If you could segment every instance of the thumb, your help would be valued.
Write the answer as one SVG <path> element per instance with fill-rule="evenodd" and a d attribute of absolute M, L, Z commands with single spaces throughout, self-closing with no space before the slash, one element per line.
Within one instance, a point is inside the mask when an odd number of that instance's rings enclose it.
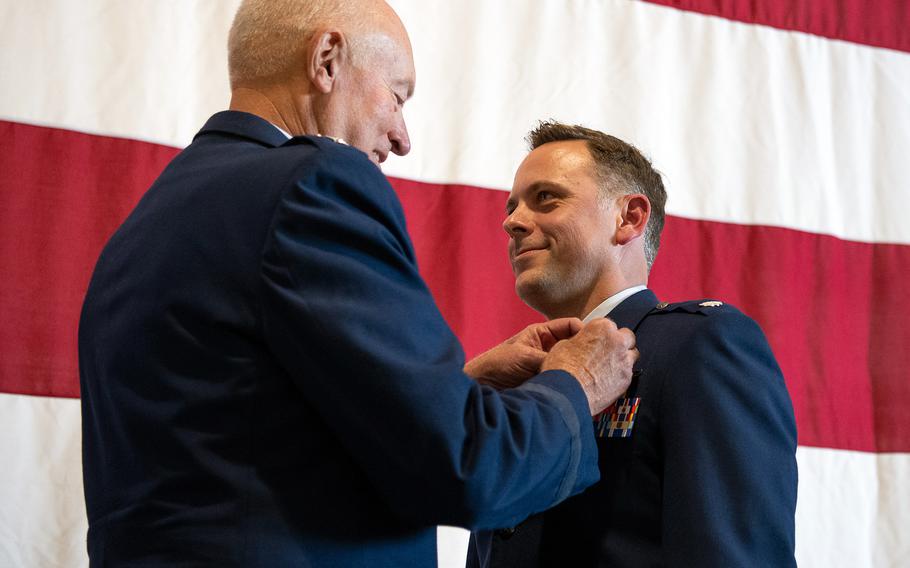
<path fill-rule="evenodd" d="M 542 323 L 538 334 L 543 351 L 549 351 L 558 342 L 564 339 L 568 339 L 574 336 L 582 329 L 583 325 L 580 319 L 576 318 L 559 318 Z"/>

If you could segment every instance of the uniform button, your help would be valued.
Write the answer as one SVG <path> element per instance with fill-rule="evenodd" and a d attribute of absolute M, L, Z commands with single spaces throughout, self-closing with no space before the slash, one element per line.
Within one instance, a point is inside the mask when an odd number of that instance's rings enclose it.
<path fill-rule="evenodd" d="M 511 538 L 515 534 L 516 530 L 513 526 L 509 528 L 499 529 L 493 532 L 496 536 L 503 540 L 507 540 Z"/>
<path fill-rule="evenodd" d="M 668 307 L 670 303 L 666 302 L 661 302 L 656 305 L 656 308 L 662 310 Z"/>

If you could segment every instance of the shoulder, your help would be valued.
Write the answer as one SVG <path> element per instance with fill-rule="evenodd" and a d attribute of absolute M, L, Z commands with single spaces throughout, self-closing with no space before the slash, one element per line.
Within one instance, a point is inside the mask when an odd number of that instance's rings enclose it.
<path fill-rule="evenodd" d="M 656 306 L 647 319 L 657 325 L 667 350 L 664 354 L 672 367 L 675 380 L 669 382 L 678 388 L 697 389 L 698 385 L 709 390 L 715 389 L 722 383 L 734 383 L 745 389 L 754 389 L 758 381 L 772 385 L 783 385 L 781 373 L 766 336 L 756 322 L 733 305 L 714 299 L 702 299 Z"/>
<path fill-rule="evenodd" d="M 369 160 L 366 154 L 358 149 L 344 143 L 328 137 L 316 136 L 298 136 L 288 140 L 285 144 L 275 149 L 274 153 L 276 158 L 295 162 L 312 170 L 339 176 L 364 176 L 377 180 L 385 180 L 385 177 L 377 166 Z"/>
<path fill-rule="evenodd" d="M 365 153 L 353 147 L 327 137 L 313 136 L 299 136 L 289 140 L 283 145 L 270 151 L 273 159 L 282 163 L 281 170 L 287 173 L 281 184 L 281 200 L 295 207 L 303 206 L 310 210 L 318 209 L 328 214 L 339 209 L 360 214 L 385 224 L 398 226 L 404 223 L 402 207 L 396 193 L 378 166 L 367 158 Z"/>
<path fill-rule="evenodd" d="M 212 142 L 212 137 L 198 139 L 183 152 L 194 156 L 192 164 L 198 168 L 217 168 L 218 175 L 229 178 L 229 183 L 237 184 L 254 180 L 259 187 L 281 186 L 305 179 L 324 185 L 339 181 L 346 182 L 350 185 L 388 185 L 387 180 L 378 167 L 360 150 L 325 137 L 311 136 L 299 136 L 287 140 L 279 146 L 272 146 L 236 137 L 221 137 Z"/>
<path fill-rule="evenodd" d="M 688 314 L 693 315 L 699 315 L 708 317 L 735 314 L 743 315 L 741 311 L 733 305 L 723 301 L 715 299 L 699 299 L 672 303 L 666 302 L 659 302 L 648 315 Z"/>
<path fill-rule="evenodd" d="M 322 193 L 328 196 L 359 202 L 397 208 L 398 200 L 388 180 L 377 165 L 368 159 L 365 153 L 353 147 L 327 137 L 311 136 L 302 136 L 289 139 L 276 153 L 296 162 L 294 185 L 306 188 L 318 187 Z"/>
<path fill-rule="evenodd" d="M 283 145 L 270 151 L 285 167 L 271 224 L 271 232 L 290 232 L 300 238 L 304 235 L 321 242 L 354 244 L 372 242 L 381 242 L 409 258 L 413 257 L 412 245 L 406 231 L 404 212 L 397 195 L 382 171 L 362 151 L 326 137 L 303 136 L 290 139 Z"/>
<path fill-rule="evenodd" d="M 721 300 L 711 299 L 700 299 L 673 303 L 660 303 L 649 313 L 641 327 L 641 332 L 657 336 L 662 350 L 661 358 L 669 358 L 676 372 L 717 366 L 721 363 L 735 367 L 751 367 L 757 365 L 772 371 L 779 372 L 768 341 L 758 324 L 736 307 Z"/>
<path fill-rule="evenodd" d="M 727 333 L 740 329 L 759 330 L 757 324 L 735 306 L 724 301 L 715 299 L 698 299 L 674 303 L 660 302 L 646 315 L 645 323 L 646 327 L 655 326 L 660 329 L 674 330 L 676 332 L 683 332 L 676 338 L 681 341 L 701 337 L 705 334 L 711 335 L 715 333 Z"/>

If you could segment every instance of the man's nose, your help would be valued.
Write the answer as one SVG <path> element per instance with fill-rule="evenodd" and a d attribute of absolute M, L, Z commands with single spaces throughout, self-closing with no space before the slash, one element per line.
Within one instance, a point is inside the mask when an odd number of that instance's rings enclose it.
<path fill-rule="evenodd" d="M 512 237 L 524 235 L 530 232 L 530 221 L 523 207 L 519 206 L 510 213 L 503 222 L 503 229 Z"/>
<path fill-rule="evenodd" d="M 391 151 L 398 155 L 403 156 L 410 152 L 411 146 L 406 124 L 403 115 L 399 112 L 400 119 L 389 133 L 389 139 L 391 143 Z"/>

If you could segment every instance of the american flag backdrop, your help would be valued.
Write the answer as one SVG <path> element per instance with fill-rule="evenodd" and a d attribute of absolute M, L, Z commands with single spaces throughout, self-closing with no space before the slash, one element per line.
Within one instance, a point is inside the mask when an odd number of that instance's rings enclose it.
<path fill-rule="evenodd" d="M 650 285 L 664 301 L 709 297 L 736 304 L 764 327 L 787 380 L 798 423 L 800 480 L 797 516 L 797 559 L 803 567 L 910 565 L 910 291 L 910 1 L 892 0 L 393 0 L 414 44 L 418 80 L 415 97 L 405 108 L 414 150 L 405 158 L 392 157 L 384 167 L 404 205 L 422 272 L 470 356 L 540 317 L 515 299 L 501 225 L 512 174 L 525 153 L 522 137 L 539 119 L 553 118 L 605 130 L 639 146 L 666 176 L 669 217 Z M 0 0 L 0 567 L 86 566 L 76 335 L 81 300 L 100 248 L 160 171 L 212 113 L 227 106 L 226 36 L 238 0 Z M 463 562 L 465 532 L 443 528 L 440 532 L 440 565 L 459 566 Z"/>

